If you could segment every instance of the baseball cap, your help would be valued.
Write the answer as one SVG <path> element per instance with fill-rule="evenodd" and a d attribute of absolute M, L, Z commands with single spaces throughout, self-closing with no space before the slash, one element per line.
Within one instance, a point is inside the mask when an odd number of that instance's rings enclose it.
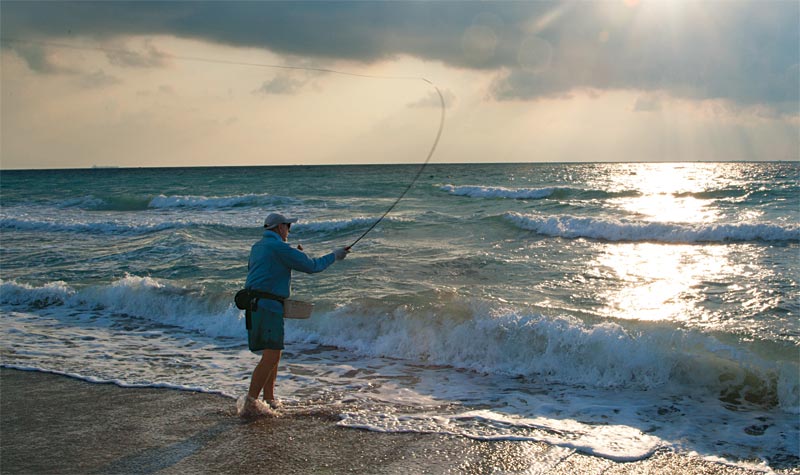
<path fill-rule="evenodd" d="M 282 214 L 278 213 L 270 213 L 266 218 L 264 223 L 264 227 L 269 230 L 274 228 L 281 224 L 289 224 L 297 222 L 299 220 L 296 218 L 291 218 L 287 217 Z"/>

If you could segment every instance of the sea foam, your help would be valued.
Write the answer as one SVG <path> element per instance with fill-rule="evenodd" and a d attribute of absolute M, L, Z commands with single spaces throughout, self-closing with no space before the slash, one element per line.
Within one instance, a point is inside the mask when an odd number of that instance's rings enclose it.
<path fill-rule="evenodd" d="M 99 196 L 91 195 L 66 199 L 55 204 L 59 208 L 76 208 L 88 210 L 113 211 L 141 211 L 149 209 L 191 208 L 206 209 L 220 209 L 245 207 L 273 206 L 299 203 L 301 200 L 284 196 L 262 193 L 260 194 L 247 194 L 224 196 L 183 195 L 128 195 L 122 194 L 111 196 Z"/>
<path fill-rule="evenodd" d="M 214 197 L 183 195 L 170 195 L 172 196 L 159 195 L 151 199 L 148 206 L 151 208 L 196 208 L 219 209 L 238 207 L 269 206 L 290 204 L 300 202 L 296 199 L 282 196 L 267 194 L 246 194 L 230 196 Z"/>
<path fill-rule="evenodd" d="M 675 329 L 668 326 L 632 330 L 612 322 L 588 324 L 571 317 L 553 317 L 501 307 L 492 308 L 485 301 L 471 302 L 473 316 L 467 320 L 410 314 L 401 307 L 387 314 L 380 311 L 366 312 L 356 307 L 347 306 L 289 327 L 288 334 L 293 340 L 314 342 L 348 349 L 369 356 L 402 358 L 434 365 L 444 365 L 489 374 L 497 374 L 607 389 L 615 388 L 651 390 L 674 385 L 704 390 L 711 394 L 730 393 L 735 397 L 761 398 L 765 405 L 779 397 L 782 410 L 796 413 L 800 410 L 798 366 L 790 361 L 774 364 L 763 361 L 757 355 L 722 343 L 713 337 L 696 331 Z"/>
<path fill-rule="evenodd" d="M 654 325 L 629 328 L 614 322 L 587 323 L 572 317 L 547 316 L 477 300 L 464 301 L 454 298 L 451 302 L 443 301 L 433 315 L 424 310 L 411 311 L 408 307 L 386 308 L 365 302 L 355 302 L 315 315 L 311 320 L 287 322 L 287 340 L 297 342 L 310 342 L 333 346 L 369 356 L 399 358 L 431 365 L 443 365 L 482 373 L 533 378 L 537 380 L 605 389 L 655 390 L 662 387 L 680 386 L 768 405 L 777 402 L 784 411 L 800 413 L 800 386 L 798 365 L 790 360 L 767 363 L 749 350 L 724 344 L 712 336 L 697 331 Z M 33 307 L 60 306 L 122 314 L 199 332 L 210 337 L 229 337 L 245 339 L 243 314 L 232 305 L 232 293 L 207 293 L 202 289 L 191 289 L 147 277 L 128 276 L 113 283 L 76 290 L 59 281 L 37 287 L 6 280 L 0 283 L 0 304 Z"/>
<path fill-rule="evenodd" d="M 244 333 L 243 314 L 233 306 L 232 295 L 222 294 L 206 295 L 203 289 L 190 289 L 167 282 L 147 277 L 127 276 L 108 285 L 93 286 L 78 290 L 72 288 L 63 282 L 53 282 L 37 287 L 10 281 L 0 281 L 0 303 L 38 307 L 62 305 L 79 309 L 99 309 L 145 319 L 161 324 L 173 325 L 190 330 L 196 330 L 213 337 L 242 337 Z"/>
<path fill-rule="evenodd" d="M 567 238 L 586 238 L 613 241 L 651 241 L 675 243 L 743 241 L 800 241 L 800 226 L 784 226 L 773 224 L 752 224 L 748 223 L 728 224 L 692 224 L 640 222 L 607 218 L 601 219 L 586 217 L 564 216 L 546 216 L 509 212 L 503 216 L 519 228 L 532 231 L 542 235 Z"/>

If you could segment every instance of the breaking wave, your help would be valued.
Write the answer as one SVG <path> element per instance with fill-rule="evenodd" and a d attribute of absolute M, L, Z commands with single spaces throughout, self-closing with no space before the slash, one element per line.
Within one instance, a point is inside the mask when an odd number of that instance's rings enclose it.
<path fill-rule="evenodd" d="M 701 224 L 697 225 L 687 224 L 640 222 L 633 221 L 567 216 L 544 216 L 509 212 L 503 216 L 519 228 L 550 236 L 568 238 L 586 238 L 613 241 L 651 241 L 675 243 L 747 241 L 800 241 L 800 226 L 790 226 L 786 227 L 773 224 Z"/>
<path fill-rule="evenodd" d="M 243 195 L 216 197 L 194 196 L 168 196 L 160 195 L 153 198 L 148 205 L 151 208 L 199 208 L 218 209 L 238 207 L 272 206 L 277 205 L 282 205 L 299 202 L 299 200 L 288 197 L 265 194 L 247 194 Z"/>
<path fill-rule="evenodd" d="M 298 203 L 300 200 L 293 198 L 268 194 L 245 194 L 241 195 L 210 197 L 199 195 L 165 195 L 161 194 L 156 196 L 132 196 L 124 195 L 101 197 L 92 195 L 65 200 L 56 205 L 60 208 L 78 208 L 87 210 L 106 211 L 139 211 L 151 209 L 194 208 L 201 209 L 221 209 L 245 207 L 275 206 Z"/>
<path fill-rule="evenodd" d="M 704 390 L 732 402 L 747 401 L 796 413 L 800 412 L 800 387 L 797 364 L 790 360 L 765 362 L 744 347 L 725 344 L 713 337 L 700 332 L 656 325 L 627 328 L 616 322 L 587 323 L 571 317 L 552 317 L 477 300 L 447 294 L 432 297 L 435 301 L 423 306 L 392 305 L 379 301 L 364 300 L 352 302 L 308 320 L 287 322 L 287 339 L 296 342 L 311 342 L 338 347 L 366 355 L 399 358 L 487 373 L 536 378 L 540 380 L 602 388 L 626 388 L 648 390 L 675 384 Z M 67 307 L 71 309 L 104 310 L 200 332 L 208 336 L 244 338 L 245 333 L 242 313 L 232 305 L 232 295 L 182 287 L 166 281 L 144 277 L 128 276 L 113 283 L 77 290 L 62 282 L 52 282 L 39 287 L 0 280 L 0 304 L 37 308 Z"/>
<path fill-rule="evenodd" d="M 232 296 L 224 294 L 207 295 L 202 289 L 189 289 L 168 282 L 147 277 L 128 276 L 110 284 L 76 290 L 63 281 L 51 282 L 39 287 L 13 281 L 0 281 L 0 303 L 38 308 L 61 306 L 82 309 L 100 309 L 202 332 L 211 336 L 241 336 L 244 331 L 241 312 L 232 305 Z"/>

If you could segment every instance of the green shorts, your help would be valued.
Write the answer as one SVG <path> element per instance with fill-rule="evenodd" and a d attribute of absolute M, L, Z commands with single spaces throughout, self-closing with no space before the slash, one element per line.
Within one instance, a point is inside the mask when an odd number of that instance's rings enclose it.
<path fill-rule="evenodd" d="M 253 312 L 251 317 L 252 321 L 251 327 L 248 331 L 248 344 L 250 351 L 260 353 L 265 349 L 280 350 L 284 349 L 284 321 L 283 314 L 270 311 L 264 308 L 260 308 Z"/>

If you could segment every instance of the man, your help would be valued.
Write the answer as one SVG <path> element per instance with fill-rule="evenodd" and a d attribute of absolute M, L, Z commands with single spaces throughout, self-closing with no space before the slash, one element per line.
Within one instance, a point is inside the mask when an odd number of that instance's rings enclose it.
<path fill-rule="evenodd" d="M 265 230 L 262 239 L 252 246 L 248 266 L 248 273 L 245 288 L 271 294 L 277 298 L 286 298 L 290 297 L 291 271 L 296 270 L 307 273 L 315 273 L 323 271 L 336 261 L 344 259 L 349 252 L 349 247 L 340 248 L 320 258 L 312 259 L 302 252 L 302 247 L 294 248 L 286 243 L 292 225 L 298 219 L 287 217 L 279 213 L 271 213 L 266 217 L 264 225 Z M 239 412 L 240 416 L 245 417 L 253 416 L 265 412 L 266 405 L 258 401 L 259 393 L 263 392 L 264 402 L 274 409 L 280 407 L 280 402 L 275 399 L 274 389 L 281 352 L 284 347 L 284 318 L 283 303 L 277 299 L 259 298 L 256 310 L 252 312 L 248 337 L 250 350 L 257 354 L 261 353 L 261 359 L 253 372 L 248 393 Z"/>

